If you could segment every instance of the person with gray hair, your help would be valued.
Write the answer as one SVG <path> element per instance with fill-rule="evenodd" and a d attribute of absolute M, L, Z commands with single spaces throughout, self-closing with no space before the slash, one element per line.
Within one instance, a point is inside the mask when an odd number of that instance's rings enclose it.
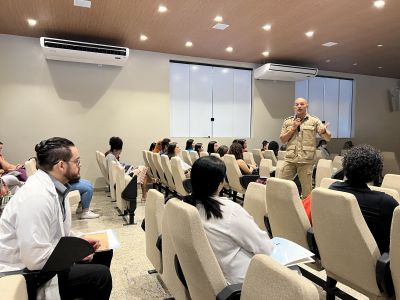
<path fill-rule="evenodd" d="M 367 183 L 374 181 L 381 175 L 383 167 L 383 159 L 379 151 L 370 145 L 359 145 L 348 150 L 343 159 L 343 167 L 344 175 L 347 179 L 343 182 L 335 182 L 329 188 L 334 190 L 351 193 L 355 196 L 357 200 L 364 218 L 376 242 L 381 253 L 389 252 L 391 222 L 394 209 L 398 206 L 398 202 L 392 197 L 382 192 L 373 191 L 368 187 Z"/>

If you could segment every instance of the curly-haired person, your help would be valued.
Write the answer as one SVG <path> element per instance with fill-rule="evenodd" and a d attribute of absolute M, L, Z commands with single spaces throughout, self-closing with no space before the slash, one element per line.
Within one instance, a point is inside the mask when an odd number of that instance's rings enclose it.
<path fill-rule="evenodd" d="M 394 198 L 382 192 L 371 191 L 367 183 L 373 181 L 381 174 L 383 166 L 383 158 L 377 149 L 369 145 L 359 145 L 348 150 L 343 160 L 343 166 L 344 174 L 347 179 L 346 181 L 333 183 L 329 189 L 350 193 L 354 195 L 357 200 L 364 218 L 376 242 L 381 253 L 389 252 L 390 235 L 390 231 L 393 212 L 398 203 Z"/>

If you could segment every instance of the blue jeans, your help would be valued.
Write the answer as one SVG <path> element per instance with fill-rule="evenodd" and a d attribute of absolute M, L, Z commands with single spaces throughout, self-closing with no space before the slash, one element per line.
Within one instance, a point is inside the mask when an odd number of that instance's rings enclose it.
<path fill-rule="evenodd" d="M 92 201 L 93 191 L 93 186 L 91 182 L 87 180 L 83 179 L 81 179 L 78 181 L 70 184 L 71 188 L 70 189 L 71 191 L 76 190 L 78 190 L 80 194 L 82 207 L 84 209 L 88 209 L 90 205 L 91 199 Z"/>

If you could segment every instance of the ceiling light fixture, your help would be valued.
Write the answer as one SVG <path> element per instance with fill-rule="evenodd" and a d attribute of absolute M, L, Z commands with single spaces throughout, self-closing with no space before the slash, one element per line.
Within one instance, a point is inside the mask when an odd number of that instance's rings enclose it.
<path fill-rule="evenodd" d="M 357 66 L 358 64 L 356 61 L 354 64 L 353 62 L 353 66 Z"/>
<path fill-rule="evenodd" d="M 145 41 L 149 38 L 147 36 L 142 34 L 141 36 L 140 34 L 140 39 L 141 41 Z"/>
<path fill-rule="evenodd" d="M 385 5 L 385 1 L 383 0 L 378 0 L 374 1 L 374 6 L 379 9 L 383 8 Z"/>
<path fill-rule="evenodd" d="M 74 0 L 74 6 L 82 7 L 87 8 L 91 8 L 91 1 L 89 0 Z"/>
<path fill-rule="evenodd" d="M 331 61 L 332 60 L 328 59 L 327 58 L 326 63 L 330 63 Z"/>
<path fill-rule="evenodd" d="M 215 22 L 222 22 L 223 20 L 222 16 L 217 15 L 214 19 Z"/>
<path fill-rule="evenodd" d="M 329 42 L 322 44 L 322 46 L 329 47 L 330 47 L 334 46 L 338 44 L 337 42 Z"/>
<path fill-rule="evenodd" d="M 163 13 L 167 11 L 168 10 L 166 6 L 162 5 L 159 5 L 158 10 L 159 13 Z"/>
<path fill-rule="evenodd" d="M 224 30 L 228 27 L 229 27 L 229 25 L 221 23 L 218 23 L 216 24 L 212 27 L 213 29 Z"/>
<path fill-rule="evenodd" d="M 190 41 L 187 41 L 185 44 L 186 47 L 192 47 L 193 45 L 194 44 Z"/>
<path fill-rule="evenodd" d="M 378 44 L 377 47 L 383 47 L 383 45 L 382 44 Z"/>
<path fill-rule="evenodd" d="M 382 69 L 384 67 L 380 66 L 379 65 L 378 69 Z"/>
<path fill-rule="evenodd" d="M 226 48 L 226 51 L 229 52 L 233 52 L 233 48 L 230 46 Z"/>
<path fill-rule="evenodd" d="M 272 26 L 269 24 L 267 24 L 263 26 L 262 29 L 264 29 L 266 31 L 270 31 Z"/>
<path fill-rule="evenodd" d="M 262 55 L 265 57 L 268 57 L 269 55 L 269 51 L 265 51 L 263 53 L 262 51 Z"/>
<path fill-rule="evenodd" d="M 309 38 L 312 38 L 314 34 L 314 31 L 309 31 L 304 34 Z"/>
<path fill-rule="evenodd" d="M 32 27 L 36 25 L 37 23 L 38 22 L 34 19 L 27 19 L 28 25 Z"/>

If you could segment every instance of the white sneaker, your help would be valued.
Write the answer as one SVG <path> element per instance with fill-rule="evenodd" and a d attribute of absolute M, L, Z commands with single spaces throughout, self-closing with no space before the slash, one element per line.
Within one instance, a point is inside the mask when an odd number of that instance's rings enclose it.
<path fill-rule="evenodd" d="M 98 218 L 99 216 L 99 214 L 93 213 L 93 212 L 89 210 L 85 212 L 82 212 L 81 216 L 80 214 L 80 219 L 91 219 Z"/>

